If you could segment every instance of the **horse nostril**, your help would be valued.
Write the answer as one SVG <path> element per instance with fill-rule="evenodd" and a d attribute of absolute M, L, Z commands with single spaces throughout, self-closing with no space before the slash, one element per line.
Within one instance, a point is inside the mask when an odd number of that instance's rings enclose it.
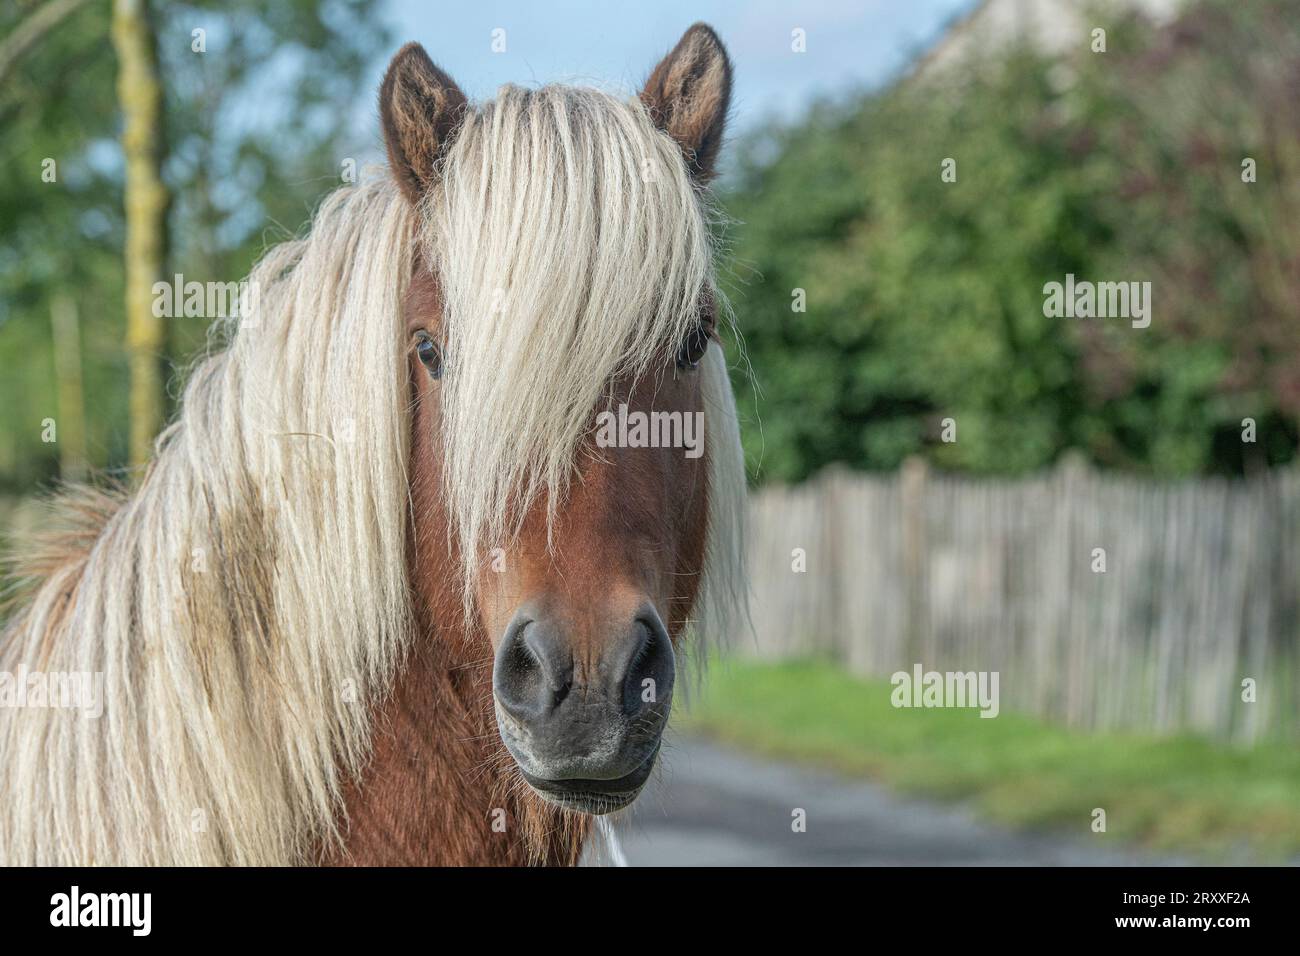
<path fill-rule="evenodd" d="M 674 678 L 675 662 L 671 641 L 658 615 L 651 611 L 637 618 L 633 626 L 633 633 L 640 636 L 639 646 L 629 662 L 623 681 L 622 695 L 624 712 L 629 716 L 634 716 L 647 708 L 669 699 Z"/>
<path fill-rule="evenodd" d="M 572 684 L 573 670 L 572 659 L 563 643 L 553 629 L 544 623 L 518 615 L 508 628 L 497 651 L 493 675 L 493 691 L 500 705 L 512 716 L 521 721 L 535 720 L 553 711 L 568 694 Z"/>
<path fill-rule="evenodd" d="M 526 626 L 523 632 L 522 651 L 538 670 L 545 685 L 552 695 L 552 706 L 558 705 L 568 694 L 572 686 L 573 668 L 568 656 L 559 652 L 555 645 L 553 637 L 544 626 L 539 626 L 534 622 L 530 622 L 530 626 Z"/>

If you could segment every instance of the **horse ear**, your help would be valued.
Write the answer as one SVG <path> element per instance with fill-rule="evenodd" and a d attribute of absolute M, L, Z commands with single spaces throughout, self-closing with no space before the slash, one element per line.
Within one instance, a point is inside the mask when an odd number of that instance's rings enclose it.
<path fill-rule="evenodd" d="M 724 46 L 712 28 L 703 23 L 697 23 L 688 29 L 676 46 L 654 69 L 640 94 L 641 101 L 647 106 L 656 125 L 671 136 L 681 147 L 693 176 L 698 182 L 708 182 L 715 174 L 715 164 L 722 141 L 731 92 L 732 68 Z"/>
<path fill-rule="evenodd" d="M 460 125 L 468 105 L 465 95 L 451 78 L 433 63 L 420 44 L 412 42 L 402 47 L 390 63 L 380 90 L 380 112 L 389 164 L 404 194 L 413 204 L 418 202 L 434 181 L 437 164 Z"/>

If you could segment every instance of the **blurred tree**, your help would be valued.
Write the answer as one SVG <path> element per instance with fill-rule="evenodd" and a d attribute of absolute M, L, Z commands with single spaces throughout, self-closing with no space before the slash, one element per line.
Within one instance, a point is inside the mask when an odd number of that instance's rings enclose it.
<path fill-rule="evenodd" d="M 54 354 L 58 396 L 59 464 L 61 476 L 68 480 L 79 480 L 85 477 L 87 469 L 87 456 L 85 432 L 85 412 L 79 318 L 75 299 L 64 290 L 54 294 L 51 302 L 52 340 L 60 344 Z"/>
<path fill-rule="evenodd" d="M 124 262 L 126 290 L 126 340 L 130 366 L 130 463 L 141 465 L 151 459 L 154 437 L 160 432 L 165 417 L 164 360 L 167 325 L 153 308 L 153 287 L 162 277 L 166 252 L 165 221 L 169 197 L 161 178 L 161 162 L 165 147 L 161 111 L 163 98 L 157 69 L 153 23 L 147 0 L 114 0 L 112 34 L 119 62 L 117 89 L 124 121 L 121 139 L 126 168 L 125 193 L 126 236 Z"/>
<path fill-rule="evenodd" d="M 44 420 L 59 417 L 52 328 L 55 295 L 65 293 L 87 321 L 80 337 L 86 356 L 121 356 L 121 192 L 103 158 L 114 154 L 115 63 L 108 43 L 109 3 L 79 5 L 60 20 L 37 20 L 51 8 L 48 3 L 25 2 L 0 6 L 0 35 L 29 37 L 7 66 L 5 82 L 0 87 L 0 165 L 11 173 L 0 179 L 0 343 L 0 488 L 21 491 L 56 472 L 59 446 L 42 442 Z M 115 388 L 115 381 L 125 382 L 125 371 L 102 361 L 88 361 L 83 365 L 85 387 L 101 412 L 115 412 L 116 424 L 125 425 L 124 389 Z M 89 421 L 88 444 L 93 448 L 98 437 Z M 45 22 L 45 30 L 32 31 L 32 22 Z"/>
<path fill-rule="evenodd" d="M 0 164 L 12 173 L 0 179 L 0 421 L 0 492 L 25 492 L 59 473 L 59 447 L 41 442 L 41 422 L 59 409 L 52 318 L 52 299 L 59 291 L 71 296 L 79 314 L 88 454 L 94 467 L 119 467 L 129 460 L 129 372 L 124 344 L 124 162 L 117 138 L 122 129 L 114 87 L 117 65 L 110 39 L 111 3 L 77 3 L 15 56 L 0 87 Z M 340 163 L 372 147 L 374 127 L 354 124 L 356 103 L 369 101 L 368 69 L 392 45 L 386 27 L 365 0 L 202 0 L 158 5 L 154 11 L 168 151 L 161 179 L 174 198 L 168 213 L 169 257 L 163 272 L 206 281 L 238 281 L 269 242 L 297 232 L 324 194 L 340 183 Z M 166 319 L 171 369 L 207 342 L 205 319 Z M 55 0 L 21 0 L 0 5 L 0 52 L 17 32 Z M 169 393 L 175 395 L 180 377 L 171 371 Z"/>
<path fill-rule="evenodd" d="M 1293 0 L 1261 0 L 1252 4 L 1202 3 L 1189 7 L 1169 28 L 1131 37 L 1126 54 L 1109 64 L 1089 62 L 1075 98 L 1079 127 L 1090 135 L 1083 175 L 1095 182 L 1098 213 L 1111 223 L 1117 240 L 1102 249 L 1098 269 L 1110 275 L 1141 275 L 1154 281 L 1157 314 L 1148 335 L 1123 335 L 1119 327 L 1087 326 L 1086 352 L 1096 390 L 1114 406 L 1112 436 L 1096 435 L 1098 457 L 1152 462 L 1160 470 L 1179 473 L 1206 470 L 1236 474 L 1293 457 L 1300 414 L 1300 54 L 1300 5 Z M 1256 419 L 1258 441 L 1241 441 L 1244 418 Z"/>
<path fill-rule="evenodd" d="M 823 106 L 795 127 L 768 131 L 750 141 L 725 203 L 743 224 L 732 248 L 732 287 L 748 356 L 735 375 L 751 468 L 761 480 L 798 481 L 832 461 L 864 468 L 894 468 L 909 454 L 922 453 L 940 467 L 981 472 L 1021 472 L 1049 465 L 1067 448 L 1080 448 L 1097 464 L 1159 474 L 1230 473 L 1292 459 L 1297 447 L 1300 289 L 1300 115 L 1293 106 L 1300 69 L 1300 23 L 1294 0 L 1242 5 L 1212 0 L 1192 5 L 1161 31 L 1130 15 L 1109 20 L 1110 52 L 1057 62 L 1024 49 L 936 82 L 910 81 L 837 110 Z M 1084 281 L 1152 281 L 1154 306 L 1151 328 L 1135 329 L 1125 320 L 1045 317 L 1043 286 L 1069 273 Z M 1250 445 L 1239 438 L 1243 417 L 1257 419 L 1259 440 Z M 1242 183 L 1243 158 L 1258 158 L 1258 181 Z"/>
<path fill-rule="evenodd" d="M 13 25 L 11 30 L 0 44 L 0 84 L 4 81 L 24 54 L 88 0 L 47 0 Z"/>

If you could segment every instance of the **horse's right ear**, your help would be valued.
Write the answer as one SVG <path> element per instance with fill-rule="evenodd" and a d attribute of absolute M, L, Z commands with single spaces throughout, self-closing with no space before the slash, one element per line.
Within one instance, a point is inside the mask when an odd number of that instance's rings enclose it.
<path fill-rule="evenodd" d="M 434 181 L 437 166 L 460 125 L 468 105 L 465 95 L 451 78 L 432 62 L 420 44 L 412 42 L 403 46 L 390 63 L 380 90 L 380 112 L 389 164 L 402 191 L 413 204 L 419 201 Z"/>

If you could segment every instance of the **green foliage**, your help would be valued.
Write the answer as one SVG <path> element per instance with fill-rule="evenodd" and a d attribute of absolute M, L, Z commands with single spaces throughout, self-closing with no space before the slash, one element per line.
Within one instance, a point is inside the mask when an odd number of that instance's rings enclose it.
<path fill-rule="evenodd" d="M 816 110 L 804 123 L 753 138 L 725 201 L 735 220 L 731 289 L 750 363 L 735 375 L 751 470 L 761 480 L 799 481 L 831 462 L 888 470 L 910 454 L 923 454 L 943 469 L 1019 473 L 1050 465 L 1067 448 L 1081 448 L 1096 464 L 1156 474 L 1233 473 L 1290 459 L 1295 454 L 1300 400 L 1299 274 L 1300 140 L 1293 85 L 1300 62 L 1300 21 L 1293 2 L 1260 3 L 1245 10 L 1217 0 L 1191 7 L 1169 28 L 1157 31 L 1132 18 L 1109 23 L 1109 51 L 1054 61 L 1021 49 L 942 76 L 913 78 L 846 108 Z M 1134 330 L 1126 320 L 1044 317 L 1044 285 L 1068 274 L 1090 281 L 1152 281 L 1152 327 Z M 1258 421 L 1259 444 L 1240 442 L 1241 419 Z M 1245 156 L 1258 160 L 1258 182 L 1241 182 Z M 941 421 L 955 420 L 957 441 L 940 441 Z M 806 290 L 807 312 L 791 311 L 794 289 Z M 956 182 L 940 178 L 945 159 L 956 162 Z"/>
<path fill-rule="evenodd" d="M 208 0 L 201 2 L 156 4 L 159 67 L 166 90 L 164 178 L 172 192 L 170 270 L 200 281 L 237 282 L 268 244 L 298 231 L 322 196 L 340 183 L 340 163 L 371 145 L 371 131 L 359 142 L 350 122 L 355 104 L 365 97 L 366 67 L 392 43 L 366 0 Z M 123 348 L 122 169 L 115 84 L 117 67 L 108 37 L 109 4 L 90 3 L 77 10 L 28 51 L 0 93 L 0 163 L 8 173 L 0 182 L 0 473 L 0 490 L 25 492 L 57 475 L 57 446 L 41 442 L 41 420 L 57 417 L 50 298 L 60 290 L 72 293 L 79 308 L 91 462 L 99 468 L 120 466 L 126 459 L 128 378 Z M 180 369 L 208 335 L 205 320 L 177 318 L 170 329 L 171 358 Z M 0 36 L 8 33 L 38 5 L 24 2 L 0 8 Z M 57 160 L 57 183 L 41 182 L 42 159 Z M 192 50 L 195 29 L 206 30 L 206 53 Z"/>
<path fill-rule="evenodd" d="M 124 418 L 125 377 L 120 356 L 122 335 L 121 196 L 113 171 L 103 168 L 104 145 L 114 134 L 114 65 L 108 40 L 109 6 L 91 3 L 41 39 L 9 76 L 0 94 L 0 166 L 8 173 L 0 181 L 0 408 L 0 481 L 13 488 L 52 473 L 57 466 L 57 448 L 40 442 L 41 421 L 56 414 L 55 381 L 51 340 L 50 299 L 57 288 L 96 291 L 83 299 L 83 349 L 113 356 L 113 361 L 87 367 L 85 388 L 111 411 L 116 404 Z M 8 34 L 31 10 L 32 4 L 7 5 L 0 14 L 0 34 Z M 42 182 L 43 162 L 54 159 L 57 183 Z M 105 312 L 119 317 L 115 328 L 102 321 Z"/>
<path fill-rule="evenodd" d="M 821 106 L 795 127 L 769 129 L 748 141 L 724 201 L 736 220 L 730 283 L 749 357 L 735 372 L 746 447 L 758 480 L 800 480 L 831 462 L 884 470 L 919 452 L 944 469 L 1019 473 L 1046 466 L 1073 447 L 1097 464 L 1153 474 L 1238 473 L 1292 459 L 1300 439 L 1300 113 L 1294 106 L 1300 32 L 1295 0 L 1203 0 L 1157 31 L 1134 19 L 1107 19 L 1109 52 L 1049 61 L 1029 51 L 981 51 L 977 67 L 913 79 L 844 107 Z M 122 351 L 121 162 L 107 6 L 88 3 L 39 41 L 0 90 L 0 224 L 0 490 L 26 491 L 57 474 L 56 447 L 40 442 L 40 422 L 56 415 L 49 299 L 58 290 L 72 291 L 80 310 L 91 464 L 111 468 L 125 460 L 127 375 Z M 170 270 L 201 280 L 236 281 L 266 245 L 298 230 L 355 149 L 347 120 L 362 95 L 363 68 L 390 44 L 363 0 L 159 4 L 159 54 L 167 92 L 167 181 L 173 192 Z M 1153 282 L 1152 328 L 1134 331 L 1124 321 L 1045 318 L 1042 287 L 1069 272 L 1081 279 Z M 206 339 L 203 320 L 177 319 L 170 330 L 173 358 L 184 360 Z M 8 32 L 36 7 L 26 0 L 0 9 L 0 34 Z M 1245 416 L 1258 422 L 1258 444 L 1239 440 Z M 58 161 L 58 184 L 41 182 L 42 159 Z M 1258 182 L 1241 182 L 1243 158 L 1257 161 Z M 190 50 L 195 28 L 207 30 L 207 53 Z M 956 421 L 957 442 L 940 441 L 941 422 Z M 790 310 L 794 289 L 806 290 L 807 312 Z M 956 160 L 957 182 L 940 179 L 945 158 Z"/>

